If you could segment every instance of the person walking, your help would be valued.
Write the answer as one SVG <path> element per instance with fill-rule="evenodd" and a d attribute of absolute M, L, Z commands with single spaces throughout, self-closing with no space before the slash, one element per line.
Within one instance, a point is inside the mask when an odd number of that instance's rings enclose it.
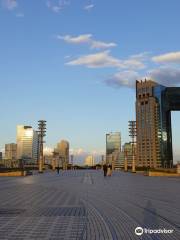
<path fill-rule="evenodd" d="M 57 174 L 59 174 L 60 168 L 58 165 L 57 170 Z"/>
<path fill-rule="evenodd" d="M 105 164 L 103 165 L 104 177 L 108 176 L 107 175 L 107 165 Z"/>
<path fill-rule="evenodd" d="M 111 176 L 112 174 L 112 166 L 110 165 L 108 165 L 107 172 L 107 176 Z"/>

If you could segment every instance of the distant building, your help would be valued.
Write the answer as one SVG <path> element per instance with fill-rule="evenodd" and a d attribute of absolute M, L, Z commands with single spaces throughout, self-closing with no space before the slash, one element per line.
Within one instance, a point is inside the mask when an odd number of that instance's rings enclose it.
<path fill-rule="evenodd" d="M 17 144 L 13 143 L 9 143 L 11 144 L 5 144 L 5 159 L 12 160 L 16 160 L 17 158 Z"/>
<path fill-rule="evenodd" d="M 122 151 L 120 155 L 120 162 L 121 168 L 124 167 L 125 155 L 126 153 L 127 159 L 127 165 L 130 167 L 132 167 L 133 154 L 133 150 L 132 143 L 128 142 L 130 143 L 125 143 L 122 148 Z M 136 146 L 134 146 L 135 151 L 136 150 Z"/>
<path fill-rule="evenodd" d="M 121 151 L 121 136 L 120 132 L 113 132 L 115 133 L 110 133 L 106 134 L 106 160 L 107 164 L 112 164 L 115 168 L 115 164 L 118 168 L 119 166 L 119 154 Z"/>
<path fill-rule="evenodd" d="M 3 157 L 3 153 L 1 151 L 0 153 L 0 161 L 2 161 Z"/>
<path fill-rule="evenodd" d="M 53 149 L 51 148 L 45 147 L 43 150 L 44 156 L 44 160 L 45 164 L 52 164 L 53 156 Z"/>
<path fill-rule="evenodd" d="M 24 163 L 37 163 L 38 159 L 38 132 L 34 130 L 33 129 L 31 126 L 24 126 L 20 125 L 18 126 L 17 127 L 17 159 L 22 159 L 26 162 Z"/>
<path fill-rule="evenodd" d="M 5 144 L 5 155 L 4 162 L 5 166 L 10 167 L 18 167 L 19 163 L 17 159 L 17 144 L 13 143 L 9 143 L 11 144 Z"/>
<path fill-rule="evenodd" d="M 94 166 L 95 164 L 94 157 L 91 155 L 90 155 L 86 157 L 85 160 L 84 165 L 90 167 Z"/>
<path fill-rule="evenodd" d="M 67 169 L 67 167 L 69 163 L 69 142 L 65 140 L 61 140 L 57 145 L 57 148 L 55 149 L 56 155 L 58 152 L 59 156 L 59 161 L 60 167 L 64 167 L 62 168 Z"/>

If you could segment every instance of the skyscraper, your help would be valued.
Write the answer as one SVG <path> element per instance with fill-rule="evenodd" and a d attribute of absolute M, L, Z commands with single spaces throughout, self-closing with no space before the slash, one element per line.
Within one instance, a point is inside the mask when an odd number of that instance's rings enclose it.
<path fill-rule="evenodd" d="M 17 126 L 17 159 L 22 159 L 27 163 L 36 163 L 38 159 L 38 133 L 30 126 L 24 126 L 21 125 Z"/>
<path fill-rule="evenodd" d="M 116 132 L 112 133 L 113 132 L 106 134 L 106 162 L 109 164 L 114 164 L 119 158 L 119 154 L 121 150 L 121 137 L 120 132 Z"/>
<path fill-rule="evenodd" d="M 57 145 L 57 148 L 54 150 L 59 153 L 59 156 L 61 160 L 62 164 L 63 166 L 64 164 L 63 168 L 67 168 L 67 166 L 69 163 L 69 142 L 65 140 L 61 140 Z"/>
<path fill-rule="evenodd" d="M 180 110 L 180 87 L 166 87 L 156 83 L 150 80 L 148 81 L 136 81 L 136 113 L 137 135 L 137 166 L 143 166 L 156 168 L 159 167 L 171 167 L 173 162 L 172 143 L 171 116 L 171 111 L 174 110 L 175 111 Z"/>

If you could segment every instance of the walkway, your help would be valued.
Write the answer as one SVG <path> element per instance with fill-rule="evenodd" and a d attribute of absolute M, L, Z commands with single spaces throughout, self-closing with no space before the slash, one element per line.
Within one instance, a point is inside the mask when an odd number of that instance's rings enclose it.
<path fill-rule="evenodd" d="M 80 170 L 78 171 L 72 171 L 62 172 L 58 175 L 54 172 L 49 172 L 39 175 L 15 178 L 0 178 L 0 240 L 4 239 L 9 240 L 14 239 L 31 240 L 54 239 L 66 240 L 70 239 L 85 240 L 121 240 L 151 239 L 156 240 L 160 239 L 175 240 L 180 240 L 180 178 L 174 178 L 146 177 L 141 175 L 121 172 L 114 172 L 112 177 L 104 178 L 101 170 Z M 137 226 L 144 228 L 151 229 L 169 229 L 175 231 L 171 234 L 144 234 L 137 236 L 134 231 Z"/>

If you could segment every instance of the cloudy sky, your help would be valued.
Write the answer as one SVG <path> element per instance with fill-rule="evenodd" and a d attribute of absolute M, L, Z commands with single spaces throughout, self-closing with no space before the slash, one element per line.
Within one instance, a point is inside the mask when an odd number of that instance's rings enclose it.
<path fill-rule="evenodd" d="M 0 81 L 1 85 L 0 96 L 1 115 L 0 134 L 0 149 L 6 143 L 15 141 L 17 124 L 27 124 L 37 128 L 37 119 L 47 119 L 47 146 L 52 147 L 61 139 L 66 139 L 70 141 L 71 147 L 77 154 L 88 153 L 102 154 L 105 148 L 105 133 L 111 131 L 122 131 L 122 142 L 129 141 L 127 121 L 135 118 L 134 104 L 135 100 L 134 81 L 145 77 L 151 78 L 167 86 L 178 86 L 180 82 L 180 33 L 179 29 L 180 17 L 179 13 L 180 5 L 180 0 L 153 0 L 149 1 L 139 0 L 35 0 L 28 1 L 19 0 L 0 0 Z M 180 127 L 179 128 L 180 113 L 172 113 L 173 121 L 174 153 L 178 155 Z"/>

